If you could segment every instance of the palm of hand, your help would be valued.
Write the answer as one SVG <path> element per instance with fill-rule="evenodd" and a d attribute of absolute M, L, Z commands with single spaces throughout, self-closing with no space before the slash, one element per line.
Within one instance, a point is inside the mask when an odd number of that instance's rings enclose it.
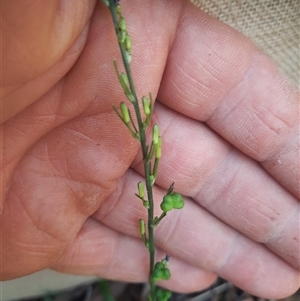
<path fill-rule="evenodd" d="M 185 291 L 200 289 L 214 280 L 215 273 L 231 281 L 254 294 L 271 297 L 280 297 L 293 292 L 297 286 L 298 252 L 297 227 L 298 213 L 296 172 L 292 164 L 296 158 L 295 138 L 297 133 L 297 91 L 282 79 L 271 62 L 242 36 L 193 8 L 190 4 L 172 1 L 172 8 L 167 3 L 137 4 L 128 20 L 134 45 L 132 66 L 139 96 L 152 92 L 160 100 L 156 105 L 154 118 L 159 121 L 164 141 L 163 156 L 154 198 L 160 202 L 164 189 L 175 180 L 177 192 L 186 195 L 186 208 L 181 212 L 172 213 L 157 230 L 158 248 L 162 255 L 166 252 L 172 255 L 172 280 L 167 284 L 170 288 Z M 51 49 L 54 54 L 41 63 L 35 56 L 30 57 L 35 68 L 21 70 L 17 79 L 11 73 L 11 78 L 21 82 L 20 88 L 10 90 L 4 101 L 4 110 L 8 116 L 19 113 L 2 124 L 4 135 L 3 186 L 4 196 L 2 221 L 4 269 L 3 279 L 13 278 L 48 267 L 71 273 L 97 274 L 102 277 L 132 281 L 144 281 L 147 274 L 147 255 L 139 238 L 137 220 L 145 214 L 144 209 L 134 196 L 137 181 L 142 178 L 138 146 L 113 112 L 112 107 L 124 99 L 111 62 L 119 55 L 111 22 L 106 11 L 85 0 L 69 15 L 67 24 L 78 24 L 72 32 L 63 27 L 56 31 L 57 36 L 64 29 L 67 37 L 62 47 Z M 165 15 L 165 11 L 171 12 L 172 18 L 166 19 Z M 18 100 L 13 108 L 6 104 Z M 8 89 L 16 84 L 8 82 Z M 85 6 L 86 15 L 81 14 Z"/>

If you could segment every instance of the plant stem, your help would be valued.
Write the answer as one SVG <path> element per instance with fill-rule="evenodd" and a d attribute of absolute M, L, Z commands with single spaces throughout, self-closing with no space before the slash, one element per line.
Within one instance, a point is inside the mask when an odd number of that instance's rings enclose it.
<path fill-rule="evenodd" d="M 139 133 L 140 137 L 140 142 L 142 150 L 144 170 L 146 184 L 148 203 L 149 201 L 148 216 L 148 220 L 147 227 L 150 258 L 150 266 L 149 279 L 151 290 L 150 294 L 151 298 L 151 301 L 156 301 L 155 292 L 155 286 L 154 281 L 150 278 L 154 270 L 155 260 L 154 228 L 154 207 L 152 186 L 153 184 L 150 178 L 151 173 L 150 166 L 150 161 L 148 157 L 148 150 L 146 140 L 146 130 L 142 120 L 138 99 L 135 89 L 131 73 L 130 65 L 127 61 L 126 56 L 126 51 L 122 43 L 118 42 L 120 49 L 125 70 L 127 76 L 130 89 L 134 99 L 133 104 L 137 120 Z M 117 15 L 116 8 L 115 4 L 113 0 L 109 0 L 109 6 L 111 13 L 117 36 L 118 38 L 119 32 L 119 27 Z"/>

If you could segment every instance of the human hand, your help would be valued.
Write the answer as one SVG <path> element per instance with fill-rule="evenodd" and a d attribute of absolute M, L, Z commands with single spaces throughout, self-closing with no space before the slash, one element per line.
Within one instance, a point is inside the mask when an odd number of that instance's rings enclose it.
<path fill-rule="evenodd" d="M 198 290 L 210 284 L 218 274 L 255 295 L 271 298 L 281 298 L 294 292 L 299 285 L 298 182 L 297 165 L 298 119 L 297 114 L 299 91 L 280 75 L 271 61 L 239 33 L 201 12 L 186 1 L 146 1 L 132 3 L 124 0 L 122 5 L 133 43 L 133 74 L 139 96 L 151 92 L 158 97 L 154 118 L 158 120 L 163 138 L 163 155 L 158 176 L 155 199 L 159 205 L 164 191 L 175 180 L 175 190 L 187 196 L 184 210 L 170 213 L 156 231 L 158 258 L 171 254 L 172 279 L 164 284 L 171 289 L 185 291 Z M 4 47 L 3 87 L 2 246 L 3 265 L 1 279 L 11 279 L 49 267 L 63 272 L 84 274 L 129 281 L 146 281 L 148 259 L 137 228 L 137 220 L 146 213 L 135 195 L 136 185 L 142 174 L 138 146 L 112 110 L 124 98 L 111 62 L 120 56 L 108 10 L 94 1 L 46 1 L 4 1 L 3 41 Z"/>

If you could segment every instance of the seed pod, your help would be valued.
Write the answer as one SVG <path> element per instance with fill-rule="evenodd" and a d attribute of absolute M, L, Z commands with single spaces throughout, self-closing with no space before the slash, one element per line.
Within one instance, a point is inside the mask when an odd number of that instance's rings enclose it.
<path fill-rule="evenodd" d="M 161 209 L 165 212 L 171 211 L 173 208 L 173 200 L 166 195 L 165 197 L 164 195 L 163 201 L 160 205 Z"/>
<path fill-rule="evenodd" d="M 157 262 L 155 265 L 154 270 L 152 276 L 154 281 L 157 281 L 161 279 L 165 280 L 169 280 L 171 276 L 170 270 L 161 262 Z"/>
<path fill-rule="evenodd" d="M 168 194 L 163 197 L 163 201 L 161 204 L 161 209 L 166 212 L 171 210 L 174 209 L 180 209 L 184 207 L 184 202 L 182 197 L 183 196 L 178 193 L 171 193 L 173 194 Z"/>
<path fill-rule="evenodd" d="M 161 279 L 165 280 L 169 280 L 171 278 L 171 274 L 169 268 L 164 268 L 162 271 L 163 273 L 161 277 Z"/>
<path fill-rule="evenodd" d="M 161 288 L 157 288 L 155 292 L 155 293 L 157 300 L 164 301 L 168 301 L 172 295 L 171 291 L 162 289 Z"/>
<path fill-rule="evenodd" d="M 164 264 L 160 261 L 158 262 L 156 262 L 154 269 L 156 270 L 160 270 L 164 268 Z"/>
<path fill-rule="evenodd" d="M 173 199 L 173 205 L 174 209 L 182 209 L 184 206 L 184 202 L 181 194 L 177 193 L 175 193 L 172 195 Z"/>

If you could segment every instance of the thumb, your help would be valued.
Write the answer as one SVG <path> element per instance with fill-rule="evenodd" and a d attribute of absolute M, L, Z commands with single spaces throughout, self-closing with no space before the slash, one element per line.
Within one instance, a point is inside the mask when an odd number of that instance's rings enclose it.
<path fill-rule="evenodd" d="M 2 2 L 2 39 L 3 43 L 2 56 L 3 54 L 2 69 L 3 78 L 2 85 L 2 123 L 32 103 L 54 85 L 70 68 L 79 55 L 85 41 L 87 25 L 94 8 L 95 0 L 84 0 L 80 1 L 58 0 L 47 1 L 31 0 L 11 0 Z M 69 52 L 68 50 L 76 43 L 75 51 Z M 66 55 L 67 59 L 61 60 Z"/>

